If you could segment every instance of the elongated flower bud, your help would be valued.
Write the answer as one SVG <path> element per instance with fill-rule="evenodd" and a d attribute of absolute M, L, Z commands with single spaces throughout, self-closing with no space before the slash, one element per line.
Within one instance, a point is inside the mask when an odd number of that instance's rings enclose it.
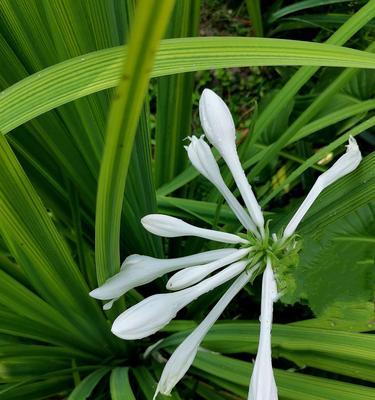
<path fill-rule="evenodd" d="M 256 266 L 250 271 L 243 272 L 233 283 L 210 312 L 202 322 L 198 326 L 176 349 L 168 361 L 164 368 L 153 399 L 155 400 L 158 393 L 169 395 L 174 387 L 185 374 L 193 362 L 200 344 L 209 330 L 219 317 L 230 302 L 245 285 L 251 277 L 253 272 L 258 266 Z"/>
<path fill-rule="evenodd" d="M 219 167 L 208 144 L 204 140 L 203 135 L 199 139 L 196 137 L 190 137 L 191 142 L 189 146 L 185 146 L 190 160 L 194 167 L 213 184 L 223 196 L 234 213 L 243 226 L 248 230 L 256 233 L 256 227 L 250 217 L 226 185 L 221 175 Z"/>
<path fill-rule="evenodd" d="M 236 253 L 238 249 L 220 249 L 205 252 L 184 257 L 171 259 L 159 259 L 147 256 L 139 255 L 135 254 L 127 257 L 122 265 L 120 272 L 107 280 L 103 285 L 90 292 L 90 296 L 102 300 L 107 300 L 116 299 L 131 289 L 146 284 L 163 275 L 170 272 L 194 265 L 215 261 Z M 110 308 L 108 304 L 105 309 Z"/>
<path fill-rule="evenodd" d="M 196 227 L 183 221 L 183 220 L 170 216 L 159 214 L 151 214 L 142 218 L 141 222 L 145 229 L 154 234 L 159 236 L 166 237 L 195 236 L 220 242 L 236 244 L 237 243 L 248 243 L 248 241 L 236 235 L 224 232 Z"/>
<path fill-rule="evenodd" d="M 231 172 L 244 201 L 248 210 L 252 220 L 259 228 L 262 234 L 264 230 L 264 219 L 259 205 L 243 170 L 236 150 L 235 135 L 235 129 L 232 117 L 230 112 L 223 100 L 212 91 L 208 89 L 204 89 L 199 102 L 199 110 L 202 127 L 208 139 L 215 147 L 219 152 L 228 166 Z"/>
<path fill-rule="evenodd" d="M 227 256 L 204 265 L 193 266 L 184 269 L 178 272 L 171 277 L 167 283 L 166 287 L 170 290 L 179 290 L 191 286 L 207 277 L 210 274 L 218 269 L 230 264 L 243 258 L 250 252 L 250 248 L 246 248 L 244 249 L 240 249 L 233 253 Z"/>
<path fill-rule="evenodd" d="M 112 326 L 112 332 L 118 337 L 129 340 L 144 338 L 158 331 L 170 322 L 176 315 L 178 311 L 203 294 L 209 291 L 233 278 L 243 271 L 247 265 L 247 261 L 239 261 L 220 272 L 214 276 L 207 279 L 194 286 L 178 292 L 154 295 L 143 300 L 139 303 L 125 311 L 117 317 Z"/>
<path fill-rule="evenodd" d="M 362 158 L 359 148 L 356 141 L 353 137 L 350 137 L 347 147 L 346 153 L 339 158 L 333 165 L 333 166 L 319 176 L 312 188 L 285 229 L 284 233 L 284 237 L 290 237 L 295 231 L 303 218 L 316 199 L 322 191 L 337 180 L 355 170 L 358 166 Z"/>
<path fill-rule="evenodd" d="M 261 311 L 260 322 L 260 336 L 257 355 L 252 374 L 249 390 L 248 400 L 278 400 L 276 384 L 274 378 L 272 366 L 271 345 L 271 336 L 273 309 L 273 303 L 278 299 L 277 286 L 270 261 L 268 259 L 266 268 L 263 274 L 262 285 Z"/>

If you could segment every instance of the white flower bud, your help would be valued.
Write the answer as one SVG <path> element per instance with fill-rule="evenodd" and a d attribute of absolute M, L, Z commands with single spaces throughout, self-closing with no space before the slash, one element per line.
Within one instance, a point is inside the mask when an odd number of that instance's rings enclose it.
<path fill-rule="evenodd" d="M 248 241 L 236 235 L 224 232 L 197 227 L 187 223 L 180 219 L 162 214 L 149 214 L 141 219 L 141 222 L 145 229 L 154 234 L 159 236 L 166 237 L 196 236 L 215 241 L 234 244 L 241 243 L 248 243 Z"/>
<path fill-rule="evenodd" d="M 204 140 L 202 135 L 199 139 L 194 136 L 190 138 L 191 142 L 189 146 L 185 146 L 190 160 L 194 167 L 205 177 L 212 182 L 225 199 L 230 207 L 241 223 L 246 229 L 255 233 L 257 232 L 256 227 L 250 217 L 226 185 L 221 175 L 219 167 L 208 144 Z"/>
<path fill-rule="evenodd" d="M 198 265 L 189 267 L 182 270 L 176 273 L 171 277 L 167 283 L 166 288 L 169 290 L 179 290 L 191 286 L 205 278 L 210 274 L 218 269 L 230 264 L 243 258 L 250 252 L 251 248 L 247 248 L 243 249 L 240 249 L 233 253 L 227 256 L 204 265 Z"/>
<path fill-rule="evenodd" d="M 118 316 L 112 326 L 112 333 L 121 338 L 129 340 L 144 338 L 158 331 L 170 322 L 176 315 L 178 311 L 197 298 L 202 295 L 233 278 L 243 271 L 249 261 L 239 261 L 226 268 L 222 271 L 192 287 L 183 290 L 178 292 L 154 295 L 143 300 L 139 303 L 133 306 Z"/>
<path fill-rule="evenodd" d="M 264 229 L 264 220 L 263 215 L 242 167 L 236 150 L 235 135 L 235 130 L 233 120 L 230 111 L 222 99 L 212 91 L 208 89 L 204 89 L 199 102 L 199 110 L 202 127 L 208 139 L 215 147 L 219 152 L 228 166 L 231 172 L 244 201 L 248 210 L 252 220 L 258 227 L 263 235 Z"/>
<path fill-rule="evenodd" d="M 358 166 L 362 158 L 359 148 L 355 139 L 351 135 L 347 147 L 346 153 L 339 158 L 333 165 L 332 167 L 320 175 L 303 202 L 285 229 L 283 236 L 286 238 L 292 235 L 307 212 L 321 192 L 330 185 L 339 179 L 355 170 Z"/>
<path fill-rule="evenodd" d="M 185 374 L 192 364 L 198 350 L 200 344 L 209 330 L 220 316 L 230 302 L 243 287 L 244 287 L 251 277 L 253 272 L 258 266 L 256 266 L 250 271 L 243 272 L 233 283 L 210 312 L 202 322 L 198 326 L 176 349 L 165 366 L 158 384 L 154 398 L 154 400 L 159 392 L 165 395 L 170 395 L 171 391 L 174 387 Z"/>
<path fill-rule="evenodd" d="M 158 278 L 167 273 L 194 265 L 215 261 L 236 253 L 238 249 L 223 249 L 213 250 L 196 254 L 189 256 L 171 259 L 159 259 L 147 256 L 134 254 L 126 258 L 121 267 L 120 272 L 107 280 L 104 284 L 90 292 L 90 296 L 102 300 L 107 300 L 116 299 L 130 290 L 134 288 L 148 283 Z M 105 309 L 111 308 L 112 302 L 105 304 Z"/>
<path fill-rule="evenodd" d="M 211 90 L 209 89 L 204 89 L 199 102 L 199 114 L 202 127 L 208 139 L 222 155 L 226 153 L 230 149 L 235 151 L 236 147 L 235 141 L 236 139 L 235 132 L 235 128 L 232 116 L 227 106 L 222 99 Z"/>
<path fill-rule="evenodd" d="M 260 336 L 257 354 L 252 374 L 249 390 L 248 400 L 278 400 L 277 387 L 274 378 L 272 366 L 271 345 L 272 316 L 273 312 L 273 303 L 278 299 L 277 286 L 270 261 L 268 259 L 266 268 L 263 274 L 262 287 L 260 326 Z"/>

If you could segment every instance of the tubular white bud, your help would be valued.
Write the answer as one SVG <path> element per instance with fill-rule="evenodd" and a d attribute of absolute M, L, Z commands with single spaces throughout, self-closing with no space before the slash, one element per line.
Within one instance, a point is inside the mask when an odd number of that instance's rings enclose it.
<path fill-rule="evenodd" d="M 266 268 L 263 274 L 262 285 L 261 310 L 260 323 L 260 335 L 257 355 L 254 366 L 250 384 L 248 400 L 278 400 L 277 390 L 272 367 L 271 344 L 272 317 L 273 315 L 273 303 L 278 299 L 277 286 L 270 261 L 268 258 Z"/>
<path fill-rule="evenodd" d="M 351 135 L 347 147 L 346 153 L 339 158 L 333 165 L 333 166 L 323 173 L 318 178 L 303 202 L 298 209 L 285 229 L 283 236 L 286 238 L 291 236 L 295 231 L 303 218 L 321 192 L 330 185 L 339 179 L 355 170 L 358 166 L 362 158 L 359 148 L 355 139 Z"/>
<path fill-rule="evenodd" d="M 171 259 L 161 259 L 135 254 L 126 258 L 121 267 L 120 272 L 107 280 L 104 284 L 90 292 L 90 296 L 101 300 L 115 300 L 133 288 L 146 284 L 162 276 L 167 273 L 194 265 L 215 261 L 236 253 L 238 250 L 234 248 L 229 249 L 223 249 L 213 250 L 196 254 L 189 256 Z M 111 301 L 104 306 L 106 310 L 111 308 L 113 301 Z"/>
<path fill-rule="evenodd" d="M 258 227 L 263 235 L 264 229 L 264 219 L 259 205 L 243 170 L 236 150 L 235 133 L 235 129 L 232 117 L 228 108 L 222 99 L 212 91 L 208 89 L 204 89 L 199 102 L 199 110 L 202 127 L 208 139 L 215 147 L 219 152 L 228 166 L 231 172 L 244 201 L 248 210 L 252 220 Z"/>
<path fill-rule="evenodd" d="M 208 144 L 204 140 L 203 135 L 199 139 L 194 136 L 190 138 L 191 142 L 189 146 L 185 146 L 190 160 L 194 167 L 214 185 L 222 195 L 240 222 L 248 230 L 257 233 L 256 226 L 247 213 L 226 185 L 221 175 L 219 167 Z"/>
<path fill-rule="evenodd" d="M 220 242 L 235 244 L 240 243 L 248 243 L 248 241 L 236 235 L 224 232 L 197 227 L 187 223 L 180 219 L 162 214 L 149 214 L 141 219 L 141 222 L 145 229 L 154 234 L 159 236 L 166 237 L 195 236 Z"/>
<path fill-rule="evenodd" d="M 227 256 L 204 265 L 192 266 L 184 269 L 176 273 L 171 277 L 167 283 L 166 288 L 169 290 L 180 290 L 195 284 L 205 278 L 210 274 L 218 269 L 230 264 L 243 258 L 250 252 L 251 248 L 246 248 L 244 249 L 240 249 L 233 253 Z"/>
<path fill-rule="evenodd" d="M 250 271 L 243 272 L 233 283 L 210 312 L 202 322 L 198 326 L 176 349 L 165 366 L 158 384 L 154 398 L 154 400 L 159 392 L 166 395 L 170 395 L 171 391 L 174 387 L 185 374 L 190 367 L 196 355 L 200 344 L 209 330 L 220 316 L 229 303 L 246 284 L 251 277 L 253 272 L 258 266 L 258 265 Z"/>
<path fill-rule="evenodd" d="M 112 326 L 112 333 L 121 338 L 129 340 L 144 338 L 158 331 L 170 322 L 176 315 L 178 311 L 203 294 L 206 293 L 233 278 L 243 271 L 247 265 L 247 261 L 239 261 L 224 269 L 224 270 L 192 287 L 183 290 L 178 292 L 154 295 L 147 298 L 125 311 L 117 317 Z"/>

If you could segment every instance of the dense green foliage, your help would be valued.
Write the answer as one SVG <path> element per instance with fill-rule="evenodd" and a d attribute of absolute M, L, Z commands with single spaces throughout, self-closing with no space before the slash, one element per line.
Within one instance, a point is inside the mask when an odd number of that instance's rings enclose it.
<path fill-rule="evenodd" d="M 367 333 L 374 329 L 375 158 L 374 154 L 375 58 L 373 52 L 375 1 L 266 1 L 162 0 L 0 0 L 0 314 L 0 399 L 151 399 L 166 357 L 208 311 L 226 289 L 221 287 L 192 302 L 162 333 L 141 341 L 125 342 L 110 334 L 110 323 L 121 310 L 150 294 L 165 291 L 165 278 L 130 292 L 107 313 L 87 293 L 119 270 L 122 259 L 133 253 L 172 258 L 214 248 L 214 244 L 193 237 L 165 241 L 144 231 L 139 218 L 155 211 L 181 217 L 197 225 L 234 232 L 241 227 L 217 191 L 189 164 L 183 147 L 186 136 L 202 133 L 197 116 L 197 100 L 203 87 L 211 87 L 228 102 L 238 128 L 238 147 L 241 160 L 255 192 L 271 223 L 271 233 L 281 230 L 317 177 L 340 155 L 350 134 L 356 137 L 364 158 L 357 170 L 328 188 L 310 210 L 297 232 L 303 239 L 298 265 L 287 274 L 294 287 L 275 307 L 273 357 L 281 400 L 373 400 L 375 336 Z M 259 278 L 236 298 L 202 343 L 208 351 L 199 351 L 193 367 L 174 393 L 172 399 L 237 399 L 246 398 L 251 366 L 257 347 L 260 286 Z M 142 357 L 147 347 L 162 338 L 147 358 Z M 234 189 L 232 178 L 221 162 L 227 184 Z"/>

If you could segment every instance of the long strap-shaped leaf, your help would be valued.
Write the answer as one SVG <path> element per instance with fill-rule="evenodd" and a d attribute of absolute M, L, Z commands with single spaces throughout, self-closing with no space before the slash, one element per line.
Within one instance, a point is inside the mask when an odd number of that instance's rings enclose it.
<path fill-rule="evenodd" d="M 96 212 L 96 260 L 97 274 L 99 285 L 118 270 L 120 263 L 119 257 L 120 221 L 126 179 L 138 121 L 146 92 L 159 41 L 164 33 L 174 2 L 173 0 L 158 2 L 150 0 L 141 0 L 138 4 L 135 15 L 133 30 L 131 34 L 128 51 L 129 57 L 126 58 L 121 71 L 121 79 L 111 109 L 107 126 L 105 148 L 100 171 Z"/>
<path fill-rule="evenodd" d="M 5 232 L 7 239 L 7 244 L 11 246 L 12 253 L 22 267 L 26 277 L 37 293 L 47 302 L 58 309 L 78 327 L 95 341 L 106 340 L 106 325 L 102 314 L 96 305 L 87 295 L 88 289 L 74 261 L 67 245 L 57 230 L 38 196 L 16 158 L 5 137 L 0 134 L 0 231 Z M 94 325 L 90 324 L 90 319 L 97 321 Z M 76 311 L 81 309 L 81 315 Z M 84 314 L 87 318 L 83 319 Z"/>
<path fill-rule="evenodd" d="M 278 39 L 233 37 L 206 37 L 202 38 L 170 39 L 162 41 L 151 76 L 156 77 L 171 74 L 217 68 L 254 66 L 261 65 L 298 65 L 366 68 L 375 68 L 375 55 L 360 51 L 326 44 Z M 111 49 L 91 53 L 53 66 L 27 78 L 0 93 L 0 131 L 6 133 L 37 116 L 61 105 L 85 96 L 117 85 L 121 76 L 122 62 L 128 51 L 127 48 L 116 47 Z M 362 19 L 354 26 L 358 29 L 368 21 Z M 135 62 L 132 55 L 130 62 Z"/>
<path fill-rule="evenodd" d="M 361 385 L 357 385 L 319 377 L 315 377 L 310 375 L 275 369 L 275 378 L 278 385 L 279 392 L 281 399 L 296 400 L 316 400 L 320 399 L 329 400 L 373 400 L 373 389 Z M 213 353 L 201 351 L 199 351 L 193 364 L 197 369 L 209 374 L 210 382 L 212 375 L 219 378 L 216 382 L 225 389 L 227 380 L 239 386 L 247 387 L 251 370 L 250 363 Z M 200 375 L 199 371 L 194 372 Z"/>
<path fill-rule="evenodd" d="M 255 142 L 265 130 L 271 122 L 275 120 L 283 109 L 285 104 L 290 101 L 305 83 L 314 75 L 318 68 L 314 66 L 306 66 L 299 69 L 277 94 L 267 106 L 259 117 L 255 124 L 254 133 L 250 141 Z M 329 87 L 316 100 L 291 126 L 284 135 L 283 135 L 268 149 L 263 157 L 250 173 L 249 177 L 254 178 L 268 163 L 287 142 L 292 138 L 294 134 L 313 118 L 316 114 L 326 103 L 330 96 L 330 92 L 335 90 L 334 84 Z M 364 26 L 368 22 L 375 17 L 375 0 L 371 0 L 355 14 L 330 37 L 326 43 L 337 45 L 342 45 Z M 351 72 L 347 72 L 346 75 L 350 76 Z M 345 74 L 341 80 L 345 81 Z"/>
<path fill-rule="evenodd" d="M 125 399 L 130 400 L 135 400 L 135 399 L 129 380 L 129 367 L 117 367 L 112 370 L 110 378 L 110 386 L 111 400 L 121 400 Z"/>
<path fill-rule="evenodd" d="M 84 400 L 90 397 L 91 394 L 100 381 L 111 369 L 110 367 L 103 367 L 103 368 L 96 370 L 93 372 L 80 382 L 71 393 L 68 398 L 68 400 Z"/>

